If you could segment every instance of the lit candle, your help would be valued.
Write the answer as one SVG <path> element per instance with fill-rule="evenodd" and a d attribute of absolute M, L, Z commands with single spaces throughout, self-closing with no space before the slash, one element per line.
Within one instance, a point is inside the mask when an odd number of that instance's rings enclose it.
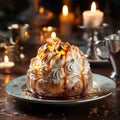
<path fill-rule="evenodd" d="M 64 5 L 62 9 L 62 14 L 60 14 L 60 19 L 59 17 L 60 21 L 60 31 L 61 35 L 65 36 L 69 36 L 71 34 L 72 26 L 73 21 L 74 17 L 72 13 L 69 13 L 67 5 Z"/>
<path fill-rule="evenodd" d="M 51 37 L 45 40 L 48 42 L 52 42 L 61 41 L 60 38 L 57 37 L 55 32 L 52 32 L 51 35 Z"/>
<path fill-rule="evenodd" d="M 4 61 L 0 63 L 0 68 L 5 68 L 3 69 L 10 68 L 11 68 L 15 65 L 14 62 L 9 61 L 9 60 L 8 56 L 5 56 L 4 59 Z"/>
<path fill-rule="evenodd" d="M 90 28 L 94 27 L 92 28 L 99 27 L 103 21 L 103 19 L 104 13 L 102 11 L 98 10 L 96 10 L 96 6 L 95 2 L 92 2 L 91 9 L 91 10 L 84 11 L 83 14 L 83 24 L 88 27 L 92 27 Z"/>
<path fill-rule="evenodd" d="M 56 33 L 54 32 L 52 32 L 51 36 L 52 38 L 56 38 Z"/>

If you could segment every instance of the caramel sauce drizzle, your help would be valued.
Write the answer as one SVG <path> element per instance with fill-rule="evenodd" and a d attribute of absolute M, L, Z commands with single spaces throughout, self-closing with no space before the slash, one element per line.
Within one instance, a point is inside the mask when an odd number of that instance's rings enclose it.
<path fill-rule="evenodd" d="M 69 50 L 70 46 L 66 46 L 65 49 L 65 61 L 63 66 L 64 70 L 65 71 L 66 62 L 68 50 Z M 64 80 L 64 90 L 65 90 L 67 85 L 66 84 L 66 74 L 65 72 Z"/>
<path fill-rule="evenodd" d="M 85 65 L 85 58 L 84 54 L 80 51 L 80 54 L 82 58 L 81 60 L 82 60 L 81 64 L 82 68 L 80 72 L 81 79 L 83 84 L 83 88 L 82 93 L 86 92 L 85 91 L 86 86 L 85 85 L 86 82 L 85 81 L 84 75 Z"/>

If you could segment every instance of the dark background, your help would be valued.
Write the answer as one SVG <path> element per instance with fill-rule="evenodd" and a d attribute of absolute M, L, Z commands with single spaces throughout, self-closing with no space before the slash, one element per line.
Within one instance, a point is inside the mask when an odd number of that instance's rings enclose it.
<path fill-rule="evenodd" d="M 20 13 L 29 8 L 29 4 L 28 0 L 0 0 L 0 30 L 5 29 L 7 25 L 12 23 L 20 21 L 16 18 L 18 17 Z M 105 19 L 106 21 L 106 16 L 109 17 L 110 21 L 114 22 L 113 27 L 117 29 L 119 29 L 120 23 L 119 24 L 120 18 L 120 0 L 94 0 L 97 4 L 97 8 L 101 9 L 105 14 Z M 41 0 L 39 4 L 40 4 L 46 8 L 46 9 L 51 10 L 57 17 L 60 13 L 62 8 L 62 6 L 64 2 L 61 0 Z M 81 15 L 84 10 L 90 9 L 91 4 L 93 0 L 68 0 L 71 1 L 71 11 L 75 12 L 74 11 L 77 5 L 80 9 L 81 11 Z M 107 19 L 108 21 L 106 22 L 109 22 L 109 20 Z"/>

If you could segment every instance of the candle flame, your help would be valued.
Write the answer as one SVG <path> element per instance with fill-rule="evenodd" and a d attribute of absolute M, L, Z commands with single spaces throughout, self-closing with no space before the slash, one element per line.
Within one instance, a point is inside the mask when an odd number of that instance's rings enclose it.
<path fill-rule="evenodd" d="M 56 37 L 56 33 L 54 32 L 52 32 L 51 35 L 52 38 L 55 38 Z"/>
<path fill-rule="evenodd" d="M 67 5 L 64 5 L 62 9 L 62 14 L 65 16 L 69 15 L 68 14 L 68 9 Z"/>
<path fill-rule="evenodd" d="M 4 62 L 9 62 L 9 59 L 7 55 L 5 55 L 4 60 Z"/>
<path fill-rule="evenodd" d="M 92 2 L 91 9 L 92 12 L 95 12 L 96 10 L 96 6 L 95 2 Z"/>

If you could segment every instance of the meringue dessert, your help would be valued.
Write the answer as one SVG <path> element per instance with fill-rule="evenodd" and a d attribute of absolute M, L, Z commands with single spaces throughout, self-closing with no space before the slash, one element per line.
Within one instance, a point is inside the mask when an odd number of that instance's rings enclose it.
<path fill-rule="evenodd" d="M 54 42 L 49 42 L 41 46 L 38 50 L 36 57 L 32 58 L 29 67 L 28 71 L 27 69 L 26 82 L 28 91 L 34 95 L 37 95 L 38 98 L 51 97 L 59 98 L 61 97 L 65 98 L 73 96 L 81 96 L 81 97 L 85 95 L 91 90 L 93 82 L 92 74 L 89 63 L 88 62 L 84 54 L 77 46 L 71 45 L 69 43 L 65 42 L 57 41 L 52 41 Z"/>

